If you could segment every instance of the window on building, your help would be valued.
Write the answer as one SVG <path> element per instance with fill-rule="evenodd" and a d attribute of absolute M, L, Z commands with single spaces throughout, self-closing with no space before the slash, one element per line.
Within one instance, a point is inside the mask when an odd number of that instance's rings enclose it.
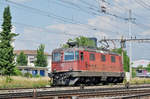
<path fill-rule="evenodd" d="M 111 56 L 111 62 L 115 63 L 115 56 Z"/>
<path fill-rule="evenodd" d="M 34 63 L 35 59 L 36 58 L 29 58 L 30 63 Z"/>
<path fill-rule="evenodd" d="M 57 52 L 55 53 L 53 53 L 52 58 L 52 60 L 56 62 L 61 60 L 61 54 Z"/>
<path fill-rule="evenodd" d="M 105 62 L 106 60 L 106 56 L 105 55 L 101 55 L 101 61 Z"/>
<path fill-rule="evenodd" d="M 66 61 L 70 61 L 74 60 L 74 52 L 72 51 L 66 51 L 68 52 L 64 52 L 64 60 Z"/>
<path fill-rule="evenodd" d="M 95 54 L 91 53 L 90 56 L 90 60 L 94 61 L 95 59 Z"/>
<path fill-rule="evenodd" d="M 36 61 L 30 61 L 30 63 L 34 63 Z"/>

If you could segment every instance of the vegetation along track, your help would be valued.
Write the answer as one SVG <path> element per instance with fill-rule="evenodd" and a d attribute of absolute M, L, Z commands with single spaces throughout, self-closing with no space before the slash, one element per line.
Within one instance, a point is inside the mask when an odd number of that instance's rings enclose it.
<path fill-rule="evenodd" d="M 90 86 L 83 88 L 85 89 L 81 89 L 78 87 L 64 87 L 58 88 L 53 87 L 49 88 L 33 89 L 19 89 L 15 91 L 10 90 L 6 93 L 0 93 L 0 97 L 1 99 L 8 98 L 15 98 L 13 99 L 20 98 L 29 98 L 33 97 L 44 98 L 51 98 L 56 97 L 64 99 L 74 96 L 77 96 L 82 98 L 89 97 L 98 97 L 109 96 L 107 97 L 114 96 L 124 96 L 129 95 L 146 94 L 150 94 L 150 85 L 133 85 L 128 89 L 124 88 L 126 87 L 121 86 L 117 87 L 118 86 L 109 86 L 111 87 L 105 86 L 100 86 L 99 88 L 95 88 L 99 86 Z M 19 90 L 28 90 L 23 92 L 22 91 Z"/>

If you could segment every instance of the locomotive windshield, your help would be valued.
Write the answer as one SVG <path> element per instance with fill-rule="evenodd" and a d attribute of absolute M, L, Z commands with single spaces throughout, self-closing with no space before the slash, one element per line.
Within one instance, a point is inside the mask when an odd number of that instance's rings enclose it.
<path fill-rule="evenodd" d="M 79 52 L 77 51 L 73 52 L 75 51 L 66 51 L 68 52 L 64 52 L 64 59 L 65 61 L 69 61 L 78 60 L 79 58 Z"/>
<path fill-rule="evenodd" d="M 53 53 L 53 58 L 52 56 L 53 61 L 55 61 L 56 62 L 61 60 L 61 54 L 57 52 Z"/>

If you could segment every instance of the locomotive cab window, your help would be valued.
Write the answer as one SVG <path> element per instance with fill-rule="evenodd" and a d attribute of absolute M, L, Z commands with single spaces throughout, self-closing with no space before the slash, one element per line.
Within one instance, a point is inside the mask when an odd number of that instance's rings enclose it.
<path fill-rule="evenodd" d="M 95 54 L 91 53 L 90 56 L 90 60 L 94 61 L 95 59 Z"/>
<path fill-rule="evenodd" d="M 115 61 L 115 56 L 111 56 L 111 62 L 115 63 L 116 59 Z"/>
<path fill-rule="evenodd" d="M 101 55 L 101 61 L 105 62 L 106 60 L 106 56 L 105 55 Z"/>
<path fill-rule="evenodd" d="M 55 53 L 53 53 L 52 57 L 52 61 L 57 62 L 61 60 L 61 54 L 57 52 Z"/>
<path fill-rule="evenodd" d="M 66 51 L 68 52 L 64 52 L 64 60 L 67 61 L 73 61 L 74 59 L 74 52 L 72 51 Z"/>

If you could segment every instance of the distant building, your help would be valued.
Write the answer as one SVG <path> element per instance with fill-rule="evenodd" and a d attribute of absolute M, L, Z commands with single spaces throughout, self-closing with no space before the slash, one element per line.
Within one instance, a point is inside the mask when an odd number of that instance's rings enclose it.
<path fill-rule="evenodd" d="M 16 50 L 15 49 L 14 54 L 16 54 L 15 61 L 16 61 L 18 55 L 22 52 L 24 52 L 24 53 L 27 57 L 27 62 L 28 60 L 27 66 L 18 66 L 18 67 L 22 72 L 23 73 L 29 72 L 30 73 L 34 75 L 36 74 L 40 74 L 42 77 L 43 75 L 46 76 L 48 75 L 45 73 L 50 72 L 51 72 L 51 62 L 52 58 L 50 54 L 45 52 L 44 54 L 48 57 L 47 58 L 48 66 L 44 67 L 35 67 L 35 64 L 34 63 L 36 59 L 37 51 L 38 50 Z"/>
<path fill-rule="evenodd" d="M 32 74 L 34 76 L 38 75 L 43 76 L 48 76 L 48 68 L 46 67 L 39 67 L 25 66 L 17 66 L 17 68 L 21 71 L 22 71 L 23 74 L 28 73 Z"/>
<path fill-rule="evenodd" d="M 34 61 L 36 60 L 37 50 L 16 50 L 15 49 L 14 54 L 18 55 L 16 57 L 22 52 L 24 52 L 24 53 L 27 57 L 28 62 L 27 65 L 28 66 L 35 66 Z M 48 57 L 47 58 L 48 66 L 51 66 L 51 55 L 50 54 L 45 52 L 44 54 Z"/>
<path fill-rule="evenodd" d="M 150 60 L 135 60 L 137 61 L 133 61 L 132 67 L 136 68 L 136 67 L 140 66 L 147 67 L 148 64 L 150 64 Z"/>

